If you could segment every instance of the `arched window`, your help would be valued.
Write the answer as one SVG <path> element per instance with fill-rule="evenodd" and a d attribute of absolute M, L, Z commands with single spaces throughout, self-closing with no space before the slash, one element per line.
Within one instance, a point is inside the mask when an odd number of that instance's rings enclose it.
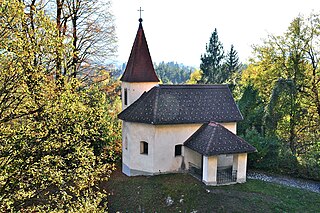
<path fill-rule="evenodd" d="M 175 148 L 175 156 L 181 156 L 182 154 L 182 145 L 176 145 Z"/>
<path fill-rule="evenodd" d="M 144 154 L 148 155 L 148 143 L 144 141 L 141 141 L 140 144 L 140 154 Z"/>

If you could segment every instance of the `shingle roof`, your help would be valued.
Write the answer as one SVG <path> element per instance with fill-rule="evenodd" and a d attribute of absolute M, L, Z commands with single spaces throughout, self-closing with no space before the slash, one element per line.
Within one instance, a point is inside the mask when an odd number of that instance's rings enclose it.
<path fill-rule="evenodd" d="M 131 52 L 125 71 L 120 80 L 122 81 L 129 82 L 159 82 L 159 80 L 155 72 L 147 43 L 142 25 L 142 21 L 140 18 L 140 22 L 139 26 L 133 46 Z"/>
<path fill-rule="evenodd" d="M 222 154 L 248 153 L 258 151 L 254 147 L 221 125 L 214 122 L 209 122 L 211 123 L 206 123 L 201 126 L 183 145 L 201 154 L 206 156 L 210 156 Z"/>
<path fill-rule="evenodd" d="M 203 123 L 211 121 L 222 122 L 233 122 L 242 120 L 242 116 L 238 108 L 235 103 L 231 93 L 227 85 L 160 85 L 152 88 L 152 89 L 145 93 L 135 102 L 118 115 L 119 118 L 125 121 L 154 124 L 175 124 L 198 123 Z"/>

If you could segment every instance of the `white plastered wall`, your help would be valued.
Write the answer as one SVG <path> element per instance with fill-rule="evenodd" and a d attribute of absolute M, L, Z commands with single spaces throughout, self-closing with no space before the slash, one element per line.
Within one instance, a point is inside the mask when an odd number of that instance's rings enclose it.
<path fill-rule="evenodd" d="M 156 82 L 122 82 L 121 88 L 122 90 L 122 108 L 123 110 L 126 108 L 138 99 L 143 93 L 148 91 L 155 86 L 159 84 Z M 127 105 L 125 105 L 124 98 L 125 97 L 124 92 L 126 88 L 127 90 Z"/>
<path fill-rule="evenodd" d="M 217 166 L 218 160 L 217 156 L 203 156 L 203 174 L 202 181 L 207 185 L 216 185 L 217 183 Z"/>
<path fill-rule="evenodd" d="M 184 147 L 184 159 L 186 167 L 186 170 L 188 170 L 190 165 L 188 164 L 191 163 L 195 165 L 200 168 L 202 168 L 202 155 L 195 151 L 188 148 L 189 147 Z"/>
<path fill-rule="evenodd" d="M 234 165 L 237 169 L 237 181 L 238 183 L 242 183 L 246 182 L 246 178 L 247 162 L 247 153 L 241 153 L 233 156 L 237 159 L 234 161 Z"/>
<path fill-rule="evenodd" d="M 202 155 L 194 151 L 184 147 L 182 149 L 182 156 L 175 156 L 175 145 L 181 145 L 195 132 L 200 128 L 202 124 L 189 124 L 167 125 L 156 125 L 128 122 L 123 122 L 122 139 L 123 137 L 123 152 L 122 156 L 123 166 L 123 173 L 124 173 L 130 176 L 141 175 L 149 175 L 161 173 L 176 172 L 181 171 L 181 169 L 188 169 L 190 162 L 195 164 L 201 166 Z M 140 141 L 144 141 L 148 143 L 148 155 L 142 154 L 140 152 Z M 221 123 L 232 132 L 236 127 L 236 123 Z"/>
<path fill-rule="evenodd" d="M 179 124 L 177 125 L 156 125 L 156 142 L 154 145 L 155 152 L 154 159 L 154 173 L 171 172 L 176 172 L 187 167 L 188 161 L 182 158 L 187 158 L 187 154 L 182 147 L 182 156 L 175 156 L 175 145 L 182 145 L 194 132 L 200 128 L 202 124 Z"/>
<path fill-rule="evenodd" d="M 189 162 L 190 162 L 201 167 L 202 155 L 194 151 L 184 147 L 182 151 L 182 156 L 174 157 L 175 145 L 183 144 L 188 138 L 200 128 L 202 124 L 180 124 L 176 125 L 156 125 L 156 132 L 154 148 L 154 173 L 171 172 L 181 171 L 182 159 L 184 162 L 185 169 L 189 169 Z M 223 126 L 232 132 L 236 134 L 236 122 L 231 122 L 229 123 L 221 123 L 222 127 Z M 232 154 L 226 158 L 226 162 L 220 159 L 220 165 L 228 166 L 232 166 L 233 158 Z"/>
<path fill-rule="evenodd" d="M 235 122 L 230 122 L 226 123 L 220 123 L 220 124 L 230 131 L 235 134 L 237 134 L 237 123 Z"/>
<path fill-rule="evenodd" d="M 223 155 L 218 155 L 218 165 L 219 169 L 221 167 L 226 167 L 233 166 L 233 154 L 221 154 Z"/>
<path fill-rule="evenodd" d="M 149 175 L 153 173 L 153 160 L 154 152 L 155 130 L 155 126 L 147 124 L 128 122 L 123 122 L 123 136 L 122 161 L 123 165 L 122 169 L 125 174 L 129 176 L 142 175 L 142 174 Z M 144 141 L 148 143 L 148 154 L 141 154 L 140 145 L 140 141 Z"/>

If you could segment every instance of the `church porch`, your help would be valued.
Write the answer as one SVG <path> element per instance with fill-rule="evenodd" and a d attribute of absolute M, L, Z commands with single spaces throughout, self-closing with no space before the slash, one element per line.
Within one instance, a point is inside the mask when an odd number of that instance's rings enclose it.
<path fill-rule="evenodd" d="M 242 183 L 246 181 L 246 169 L 247 153 L 236 154 L 230 155 L 227 157 L 232 159 L 232 163 L 230 166 L 230 160 L 226 159 L 225 155 L 207 156 L 203 156 L 203 174 L 202 181 L 207 185 L 224 185 L 238 183 Z"/>
<path fill-rule="evenodd" d="M 242 183 L 246 181 L 247 153 L 256 151 L 256 149 L 249 144 L 221 125 L 215 122 L 211 122 L 202 126 L 184 143 L 185 151 L 185 159 L 188 166 L 188 171 L 207 185 L 221 185 L 237 183 Z"/>
<path fill-rule="evenodd" d="M 246 181 L 246 165 L 246 161 L 247 153 L 243 153 L 239 154 L 235 154 L 227 156 L 233 160 L 230 165 L 230 159 L 226 159 L 225 155 L 206 156 L 202 156 L 202 161 L 200 165 L 199 162 L 188 162 L 188 172 L 193 176 L 201 181 L 207 185 L 226 185 L 238 183 L 242 183 Z"/>

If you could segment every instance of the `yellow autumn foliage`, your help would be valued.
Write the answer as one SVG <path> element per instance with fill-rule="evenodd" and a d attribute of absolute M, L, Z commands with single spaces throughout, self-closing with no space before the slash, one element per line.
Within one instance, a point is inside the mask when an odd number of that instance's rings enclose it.
<path fill-rule="evenodd" d="M 100 182 L 107 179 L 114 168 L 114 162 L 118 157 L 121 150 L 120 139 L 121 126 L 116 117 L 119 108 L 110 102 L 110 98 L 100 87 L 93 85 L 84 87 L 77 79 L 63 78 L 55 80 L 56 71 L 54 62 L 58 55 L 63 55 L 64 51 L 54 23 L 41 11 L 34 10 L 31 14 L 22 2 L 17 0 L 5 0 L 0 2 L 0 212 L 57 212 L 61 211 L 80 212 L 103 212 L 106 208 L 106 201 L 107 193 L 98 187 Z"/>

